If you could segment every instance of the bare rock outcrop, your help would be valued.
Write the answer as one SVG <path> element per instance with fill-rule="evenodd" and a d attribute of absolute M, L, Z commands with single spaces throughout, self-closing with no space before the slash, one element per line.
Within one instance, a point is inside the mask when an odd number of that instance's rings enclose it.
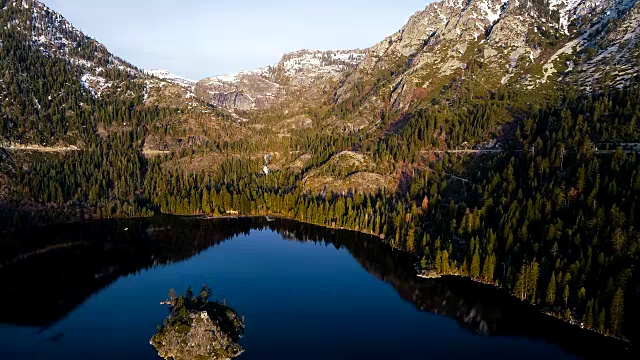
<path fill-rule="evenodd" d="M 299 97 L 302 92 L 306 92 L 314 88 L 322 88 L 324 83 L 337 81 L 356 66 L 364 57 L 364 50 L 329 51 L 301 50 L 283 56 L 279 63 L 268 67 L 207 78 L 198 82 L 196 86 L 196 95 L 213 105 L 231 110 L 263 110 L 271 107 L 286 100 L 290 97 Z"/>

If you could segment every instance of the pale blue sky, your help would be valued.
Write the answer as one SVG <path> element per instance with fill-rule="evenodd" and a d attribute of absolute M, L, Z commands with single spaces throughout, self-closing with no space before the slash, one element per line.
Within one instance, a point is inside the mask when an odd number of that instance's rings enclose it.
<path fill-rule="evenodd" d="M 198 80 L 205 77 L 275 64 L 283 53 L 305 48 L 312 49 L 344 49 L 369 47 L 401 28 L 412 14 L 425 8 L 431 0 L 237 0 L 111 0 L 105 1 L 89 0 L 44 0 L 45 4 L 59 12 L 85 33 L 103 43 L 115 54 L 145 69 L 165 68 L 180 75 Z"/>

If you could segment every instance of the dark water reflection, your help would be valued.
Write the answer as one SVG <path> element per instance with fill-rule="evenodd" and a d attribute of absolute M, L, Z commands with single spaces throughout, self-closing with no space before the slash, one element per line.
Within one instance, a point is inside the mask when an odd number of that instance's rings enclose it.
<path fill-rule="evenodd" d="M 411 256 L 390 248 L 376 239 L 352 232 L 332 230 L 285 220 L 269 222 L 264 219 L 202 220 L 168 217 L 142 220 L 106 221 L 41 228 L 2 236 L 0 243 L 0 324 L 0 347 L 0 358 L 27 358 L 38 352 L 20 352 L 20 346 L 12 342 L 11 338 L 22 339 L 27 329 L 36 328 L 38 333 L 46 333 L 46 342 L 64 339 L 64 332 L 53 329 L 85 304 L 94 301 L 96 294 L 120 296 L 124 293 L 142 298 L 144 289 L 139 288 L 109 293 L 119 279 L 157 271 L 173 264 L 184 263 L 187 281 L 200 271 L 200 265 L 188 265 L 197 254 L 221 251 L 230 252 L 217 259 L 237 259 L 228 254 L 239 249 L 223 249 L 222 243 L 261 236 L 271 239 L 275 234 L 289 241 L 268 243 L 271 248 L 282 246 L 278 251 L 291 254 L 291 258 L 272 265 L 285 272 L 288 266 L 301 266 L 299 257 L 314 250 L 291 250 L 285 243 L 315 244 L 347 251 L 364 270 L 383 282 L 366 282 L 345 263 L 332 267 L 334 255 L 321 255 L 328 268 L 300 270 L 309 280 L 289 280 L 298 292 L 289 297 L 287 288 L 279 288 L 282 293 L 274 307 L 285 305 L 292 309 L 309 309 L 303 316 L 313 325 L 341 310 L 305 290 L 303 286 L 331 289 L 332 279 L 350 278 L 345 291 L 361 284 L 370 288 L 358 291 L 370 297 L 364 302 L 354 295 L 343 299 L 346 303 L 358 301 L 354 319 L 366 324 L 366 310 L 369 305 L 378 316 L 381 309 L 388 309 L 389 332 L 408 341 L 392 354 L 398 357 L 427 358 L 439 354 L 449 358 L 466 354 L 459 349 L 469 346 L 468 356 L 474 356 L 473 347 L 493 347 L 496 358 L 510 358 L 518 354 L 520 358 L 603 358 L 632 358 L 632 352 L 616 341 L 605 339 L 546 316 L 495 289 L 457 278 L 427 280 L 416 277 Z M 335 344 L 323 339 L 323 333 L 336 328 L 336 323 L 317 330 L 317 339 L 292 337 L 309 359 L 339 354 L 341 358 L 389 358 L 384 343 L 370 344 L 373 335 L 350 335 L 359 331 L 357 322 L 348 325 L 340 324 L 350 340 L 334 353 L 316 351 L 310 347 Z M 245 346 L 249 350 L 240 358 L 296 358 L 279 348 L 269 353 L 268 344 L 256 340 L 248 330 Z M 269 281 L 287 282 L 278 271 L 265 268 L 255 279 L 254 289 L 274 285 Z M 127 358 L 126 354 L 138 354 L 134 358 L 152 358 L 148 344 L 144 342 L 138 347 L 107 354 L 104 358 Z M 247 308 L 236 308 L 240 313 L 248 313 L 257 303 L 251 290 L 241 290 L 236 301 Z M 401 298 L 412 305 L 413 310 L 403 310 L 402 304 L 380 295 L 385 282 L 390 285 Z M 429 338 L 451 340 L 450 352 L 429 343 Z M 152 328 L 163 319 L 154 313 L 147 318 L 156 319 L 146 326 Z M 365 343 L 370 352 L 350 352 L 349 346 L 362 348 Z M 92 325 L 99 329 L 104 319 L 91 319 Z M 258 323 L 253 334 L 267 334 Z M 455 329 L 447 325 L 452 321 L 430 314 L 441 315 L 456 322 Z M 90 351 L 78 356 L 101 358 Z M 251 345 L 264 352 L 251 355 Z M 235 264 L 236 268 L 251 268 L 252 264 Z M 47 346 L 35 344 L 42 347 L 42 353 L 49 353 Z M 140 339 L 148 339 L 152 334 L 140 334 Z M 248 326 L 258 319 L 247 317 Z M 433 348 L 434 353 L 423 352 L 423 348 Z M 118 308 L 108 310 L 126 312 L 130 310 Z M 237 279 L 221 274 L 221 279 Z M 196 279 L 191 285 L 200 286 Z M 321 308 L 332 310 L 325 314 Z M 71 354 L 73 345 L 67 343 Z M 529 348 L 541 351 L 526 352 Z M 248 244 L 244 251 L 252 251 Z"/>

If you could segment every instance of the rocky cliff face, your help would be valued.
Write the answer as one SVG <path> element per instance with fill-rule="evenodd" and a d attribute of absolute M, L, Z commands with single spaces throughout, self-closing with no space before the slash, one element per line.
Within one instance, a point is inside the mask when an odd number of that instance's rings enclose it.
<path fill-rule="evenodd" d="M 625 49 L 629 49 L 629 44 L 636 43 L 638 24 L 633 9 L 637 9 L 636 0 L 468 0 L 447 0 L 430 4 L 424 11 L 417 12 L 402 29 L 368 50 L 365 58 L 337 92 L 336 103 L 359 103 L 363 117 L 370 118 L 388 103 L 397 111 L 406 111 L 415 103 L 439 96 L 442 89 L 462 80 L 473 82 L 478 93 L 488 93 L 504 86 L 526 90 L 531 90 L 557 78 L 578 64 L 584 64 L 578 81 L 588 86 L 594 77 L 589 68 L 603 74 L 602 68 L 595 70 L 595 63 L 600 64 L 600 59 L 591 58 L 592 65 L 586 64 L 578 51 L 590 46 L 594 47 L 596 52 L 607 56 L 617 49 L 603 44 L 608 41 L 623 44 Z M 621 56 L 628 64 L 638 51 L 630 50 Z M 614 23 L 619 31 L 612 31 Z"/>
<path fill-rule="evenodd" d="M 247 110 L 258 109 L 263 109 L 272 105 L 285 94 L 282 86 L 274 81 L 269 68 L 265 68 L 213 77 L 202 80 L 196 84 L 196 94 L 210 104 L 229 109 Z"/>
<path fill-rule="evenodd" d="M 565 73 L 561 74 L 564 79 L 576 83 L 583 89 L 589 91 L 597 91 L 604 88 L 623 88 L 628 86 L 633 79 L 639 80 L 638 66 L 640 68 L 640 4 L 636 1 L 621 1 L 605 12 L 601 14 L 581 36 L 566 45 L 560 52 L 571 53 L 575 57 L 569 62 L 569 67 Z"/>
<path fill-rule="evenodd" d="M 280 62 L 273 66 L 203 79 L 196 86 L 196 94 L 211 104 L 233 110 L 261 110 L 269 107 L 284 100 L 290 95 L 309 90 L 313 87 L 324 83 L 337 81 L 346 73 L 355 67 L 364 57 L 364 52 L 360 50 L 338 51 L 322 51 L 302 50 L 284 55 Z"/>

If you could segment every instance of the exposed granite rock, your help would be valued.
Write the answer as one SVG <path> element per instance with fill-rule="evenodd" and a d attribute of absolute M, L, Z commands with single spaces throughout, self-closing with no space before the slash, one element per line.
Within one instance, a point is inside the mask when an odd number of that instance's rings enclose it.
<path fill-rule="evenodd" d="M 209 103 L 221 107 L 229 109 L 245 110 L 261 109 L 268 108 L 284 95 L 284 89 L 266 75 L 270 72 L 266 69 L 258 69 L 260 70 L 247 71 L 204 79 L 197 83 L 195 90 L 197 95 Z"/>
<path fill-rule="evenodd" d="M 527 91 L 566 75 L 573 65 L 563 65 L 564 57 L 551 56 L 564 45 L 583 36 L 583 41 L 575 43 L 563 52 L 570 58 L 574 58 L 576 68 L 583 70 L 577 82 L 589 85 L 604 72 L 593 64 L 602 64 L 602 57 L 610 58 L 615 65 L 609 68 L 616 85 L 623 86 L 625 80 L 637 75 L 633 70 L 637 58 L 638 20 L 633 11 L 639 6 L 635 0 L 445 0 L 429 4 L 424 11 L 418 11 L 402 29 L 369 49 L 365 58 L 336 91 L 335 101 L 339 104 L 358 104 L 359 114 L 354 112 L 352 116 L 376 121 L 381 110 L 389 111 L 389 107 L 398 112 L 408 111 L 414 103 L 441 97 L 443 88 L 450 88 L 463 80 L 470 82 L 479 96 L 486 95 L 487 90 L 506 86 Z M 601 57 L 581 69 L 579 49 L 588 47 L 598 49 Z M 597 41 L 591 41 L 595 34 L 608 34 Z M 602 46 L 611 41 L 614 46 Z M 608 30 L 618 28 L 615 34 Z"/>
<path fill-rule="evenodd" d="M 207 102 L 214 105 L 232 110 L 259 110 L 266 109 L 287 99 L 287 96 L 300 96 L 300 92 L 304 92 L 317 88 L 322 88 L 322 82 L 336 82 L 349 71 L 353 69 L 364 57 L 364 50 L 326 51 L 301 50 L 284 55 L 279 63 L 273 66 L 203 79 L 196 86 L 196 94 Z"/>

